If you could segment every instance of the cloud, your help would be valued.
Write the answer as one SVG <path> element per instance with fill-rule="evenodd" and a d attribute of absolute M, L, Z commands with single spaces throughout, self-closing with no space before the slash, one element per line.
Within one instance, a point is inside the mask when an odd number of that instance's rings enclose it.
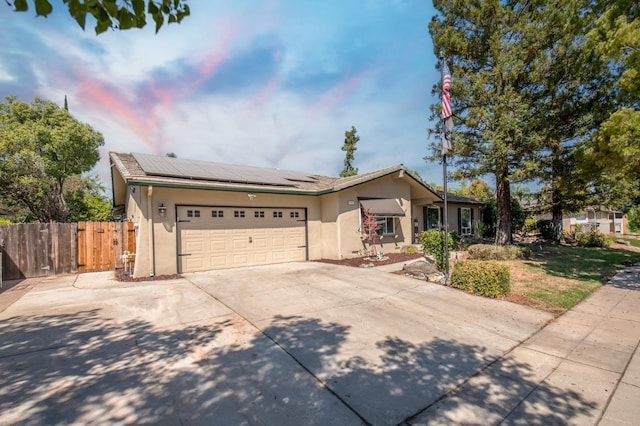
<path fill-rule="evenodd" d="M 0 15 L 4 36 L 0 41 L 0 91 L 28 100 L 38 95 L 61 103 L 66 93 L 73 115 L 105 134 L 106 144 L 98 171 L 103 182 L 111 182 L 105 153 L 109 150 L 157 153 L 175 152 L 180 157 L 305 171 L 335 175 L 342 169 L 344 132 L 355 124 L 361 137 L 354 164 L 363 172 L 403 162 L 428 180 L 441 181 L 439 166 L 425 164 L 429 104 L 437 101 L 429 92 L 438 79 L 426 26 L 432 13 L 431 6 L 413 2 L 352 0 L 320 2 L 283 2 L 275 0 L 231 3 L 198 2 L 191 5 L 192 15 L 179 25 L 167 25 L 156 35 L 151 27 L 140 31 L 108 32 L 96 37 L 91 28 L 83 33 L 66 13 L 56 13 L 55 19 L 26 19 L 26 15 Z"/>

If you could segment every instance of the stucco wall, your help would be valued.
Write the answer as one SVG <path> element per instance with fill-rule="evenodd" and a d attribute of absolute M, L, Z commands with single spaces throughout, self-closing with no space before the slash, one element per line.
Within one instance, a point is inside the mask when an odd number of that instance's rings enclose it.
<path fill-rule="evenodd" d="M 153 187 L 151 192 L 147 186 L 132 186 L 127 190 L 126 216 L 136 224 L 136 239 L 137 249 L 134 275 L 138 277 L 176 273 L 178 269 L 177 252 L 178 237 L 176 227 L 176 205 L 307 208 L 308 259 L 313 260 L 324 258 L 340 258 L 357 256 L 367 247 L 360 237 L 360 211 L 359 198 L 397 198 L 406 215 L 395 219 L 395 235 L 386 235 L 378 244 L 378 250 L 384 253 L 399 251 L 402 246 L 412 242 L 412 229 L 411 188 L 408 182 L 391 175 L 335 193 L 316 196 L 282 194 L 252 193 L 256 197 L 248 197 L 249 192 L 239 192 Z M 166 215 L 161 217 L 158 209 L 162 203 L 166 208 Z"/>
<path fill-rule="evenodd" d="M 210 191 L 202 190 L 154 187 L 151 196 L 151 211 L 153 227 L 149 227 L 147 207 L 149 203 L 148 194 L 148 187 L 138 187 L 133 194 L 139 193 L 141 198 L 131 197 L 130 206 L 127 210 L 128 217 L 137 224 L 137 246 L 135 276 L 163 275 L 177 273 L 177 250 L 178 238 L 176 228 L 176 205 L 229 206 L 258 207 L 286 207 L 307 209 L 308 254 L 310 259 L 318 259 L 322 257 L 322 233 L 320 203 L 319 197 L 310 196 L 252 193 L 255 197 L 249 198 L 249 192 Z M 161 217 L 158 209 L 161 203 L 166 207 L 166 215 Z M 148 247 L 154 246 L 153 254 Z"/>
<path fill-rule="evenodd" d="M 384 253 L 399 251 L 403 245 L 411 244 L 411 203 L 410 199 L 411 195 L 410 185 L 402 179 L 394 179 L 391 175 L 373 181 L 344 190 L 338 193 L 338 209 L 340 213 L 338 220 L 338 227 L 341 233 L 340 238 L 340 243 L 334 256 L 336 258 L 345 258 L 358 256 L 364 250 L 369 248 L 360 237 L 360 207 L 358 199 L 371 198 L 386 198 L 397 199 L 405 212 L 405 216 L 397 218 L 395 223 L 396 231 L 395 235 L 388 235 L 378 242 L 378 249 Z"/>

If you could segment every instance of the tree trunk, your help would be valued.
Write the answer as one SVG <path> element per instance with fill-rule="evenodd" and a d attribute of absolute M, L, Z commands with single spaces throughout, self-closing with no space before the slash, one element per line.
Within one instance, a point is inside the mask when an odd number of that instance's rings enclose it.
<path fill-rule="evenodd" d="M 553 235 L 552 240 L 559 243 L 562 242 L 563 237 L 562 233 L 563 229 L 562 220 L 563 212 L 561 195 L 559 189 L 552 189 L 552 227 Z"/>
<path fill-rule="evenodd" d="M 510 183 L 504 172 L 500 174 L 496 173 L 496 192 L 497 202 L 496 206 L 497 210 L 496 238 L 495 240 L 496 244 L 512 244 L 512 219 L 511 206 Z"/>

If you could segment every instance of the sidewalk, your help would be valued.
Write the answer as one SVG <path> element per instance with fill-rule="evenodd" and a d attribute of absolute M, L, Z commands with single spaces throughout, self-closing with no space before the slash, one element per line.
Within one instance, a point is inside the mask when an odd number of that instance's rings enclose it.
<path fill-rule="evenodd" d="M 612 280 L 581 303 L 542 329 L 502 358 L 489 366 L 457 389 L 412 418 L 408 424 L 449 424 L 453 423 L 476 424 L 568 424 L 632 425 L 640 423 L 640 353 L 638 346 L 640 339 L 640 263 L 617 274 Z"/>

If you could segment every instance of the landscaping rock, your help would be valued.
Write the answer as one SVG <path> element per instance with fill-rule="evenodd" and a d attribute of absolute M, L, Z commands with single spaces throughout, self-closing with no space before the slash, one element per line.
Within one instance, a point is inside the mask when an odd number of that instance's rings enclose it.
<path fill-rule="evenodd" d="M 616 240 L 615 243 L 624 245 L 629 246 L 632 244 L 628 241 L 624 240 Z"/>
<path fill-rule="evenodd" d="M 432 281 L 429 279 L 430 275 L 439 274 L 441 275 L 433 263 L 429 262 L 426 260 L 420 260 L 403 266 L 403 272 L 407 275 L 420 279 Z"/>

